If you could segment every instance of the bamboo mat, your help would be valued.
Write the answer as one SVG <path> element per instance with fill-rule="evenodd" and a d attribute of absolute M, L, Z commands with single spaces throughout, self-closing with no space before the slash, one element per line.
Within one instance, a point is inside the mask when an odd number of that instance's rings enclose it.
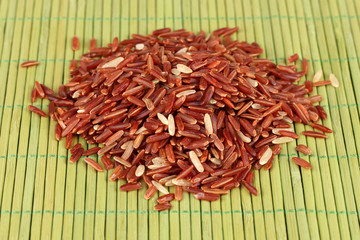
<path fill-rule="evenodd" d="M 360 173 L 359 169 L 360 137 L 360 68 L 360 0 L 137 0 L 52 0 L 0 0 L 0 235 L 0 239 L 157 239 L 349 239 L 360 239 Z M 312 146 L 313 154 L 309 157 L 301 156 L 312 163 L 312 170 L 301 169 L 291 161 L 291 157 L 297 155 L 295 149 L 296 143 L 286 145 L 270 171 L 255 171 L 255 184 L 259 191 L 259 197 L 252 196 L 243 188 L 233 190 L 216 202 L 201 202 L 185 193 L 183 201 L 174 203 L 171 211 L 159 212 L 153 211 L 155 200 L 146 201 L 143 197 L 145 190 L 127 193 L 118 191 L 121 182 L 108 182 L 109 172 L 97 173 L 82 161 L 75 164 L 68 164 L 69 153 L 65 150 L 65 141 L 56 142 L 54 135 L 55 122 L 30 113 L 26 108 L 30 101 L 30 93 L 36 80 L 56 89 L 68 79 L 70 61 L 88 50 L 90 38 L 96 37 L 98 45 L 106 46 L 116 35 L 121 39 L 128 38 L 132 33 L 147 34 L 157 28 L 170 27 L 175 29 L 184 28 L 197 32 L 201 29 L 208 32 L 223 26 L 239 26 L 240 30 L 236 36 L 239 40 L 256 41 L 266 50 L 263 56 L 282 64 L 286 64 L 286 58 L 294 53 L 310 60 L 308 78 L 312 77 L 315 72 L 322 69 L 326 80 L 332 72 L 338 77 L 341 86 L 336 89 L 330 86 L 317 88 L 313 94 L 320 94 L 324 97 L 321 103 L 330 117 L 323 123 L 334 130 L 327 140 L 302 137 L 296 142 Z M 24 60 L 39 60 L 41 65 L 26 69 L 18 67 Z M 80 50 L 74 53 L 71 49 L 71 38 L 75 35 L 80 36 Z M 47 112 L 48 100 L 38 100 L 35 104 Z M 295 125 L 297 133 L 309 127 Z"/>

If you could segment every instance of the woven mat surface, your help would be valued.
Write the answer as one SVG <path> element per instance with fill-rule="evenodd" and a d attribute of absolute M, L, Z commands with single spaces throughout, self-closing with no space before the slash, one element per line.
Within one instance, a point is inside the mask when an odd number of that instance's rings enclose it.
<path fill-rule="evenodd" d="M 141 0 L 0 0 L 0 239 L 150 239 L 297 239 L 360 239 L 360 173 L 359 169 L 360 139 L 360 68 L 360 0 Z M 327 140 L 300 137 L 297 141 L 284 146 L 281 154 L 276 160 L 271 171 L 255 171 L 255 185 L 259 191 L 259 197 L 252 196 L 243 188 L 233 190 L 216 202 L 201 202 L 186 193 L 182 202 L 174 202 L 172 210 L 159 213 L 153 210 L 156 200 L 144 201 L 144 189 L 137 192 L 119 192 L 120 182 L 108 182 L 109 172 L 97 173 L 82 161 L 75 164 L 68 164 L 69 153 L 65 150 L 65 141 L 56 142 L 54 135 L 55 122 L 30 113 L 26 108 L 30 101 L 30 94 L 36 80 L 56 89 L 68 79 L 70 61 L 88 51 L 90 39 L 96 37 L 98 45 L 106 46 L 116 36 L 123 40 L 133 33 L 147 34 L 158 28 L 169 27 L 176 29 L 184 28 L 197 32 L 201 29 L 208 32 L 223 26 L 238 26 L 240 30 L 235 37 L 250 42 L 257 41 L 265 50 L 263 56 L 282 64 L 286 64 L 286 58 L 294 53 L 299 53 L 300 57 L 309 59 L 309 79 L 319 70 L 323 70 L 325 81 L 331 72 L 337 76 L 341 86 L 336 89 L 330 86 L 316 88 L 314 93 L 323 95 L 321 103 L 330 117 L 322 123 L 335 131 Z M 301 169 L 291 161 L 291 157 L 296 155 L 295 146 L 299 143 L 310 145 L 314 154 L 304 159 L 311 161 L 312 170 Z M 20 63 L 27 60 L 36 60 L 40 62 L 39 66 L 26 69 L 19 67 Z M 79 36 L 81 49 L 74 53 L 71 49 L 71 38 L 75 35 Z M 47 112 L 49 101 L 38 101 L 34 104 Z M 310 128 L 295 124 L 297 133 Z"/>

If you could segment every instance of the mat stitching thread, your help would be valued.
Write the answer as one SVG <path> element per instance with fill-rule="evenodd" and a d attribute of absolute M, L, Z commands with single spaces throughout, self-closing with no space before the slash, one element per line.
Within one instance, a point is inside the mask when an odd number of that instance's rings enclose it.
<path fill-rule="evenodd" d="M 296 213 L 303 212 L 307 213 L 326 214 L 334 214 L 338 215 L 342 214 L 351 215 L 356 215 L 360 214 L 360 211 L 333 211 L 306 209 L 303 208 L 299 209 L 290 209 L 286 210 L 282 209 L 270 210 L 264 210 L 260 209 L 252 211 L 243 211 L 239 210 L 229 211 L 203 211 L 195 210 L 191 211 L 185 210 L 180 211 L 176 210 L 172 210 L 168 211 L 160 212 L 160 214 L 207 214 L 211 215 L 216 214 L 223 214 L 221 215 L 230 214 L 254 214 L 261 213 L 266 214 L 283 213 L 287 214 L 288 213 Z M 43 214 L 49 213 L 50 214 L 58 214 L 62 215 L 69 214 L 77 215 L 96 214 L 105 214 L 103 215 L 112 214 L 148 214 L 157 213 L 159 212 L 154 210 L 146 211 L 129 210 L 127 211 L 69 211 L 71 210 L 65 211 L 61 211 L 43 210 L 45 211 L 37 210 L 33 211 L 29 210 L 19 211 L 14 211 L 4 210 L 0 212 L 0 214 Z"/>
<path fill-rule="evenodd" d="M 356 19 L 360 18 L 360 15 L 340 15 L 336 16 L 314 17 L 300 17 L 296 16 L 274 15 L 269 16 L 265 16 L 243 17 L 190 17 L 186 16 L 182 17 L 125 17 L 127 18 L 121 17 L 69 17 L 65 16 L 55 17 L 13 17 L 3 18 L 5 17 L 0 18 L 1 21 L 36 21 L 59 20 L 68 20 L 75 21 L 79 20 L 92 21 L 96 20 L 97 21 L 102 21 L 106 20 L 108 21 L 112 20 L 129 21 L 136 21 L 134 20 L 143 21 L 152 21 L 175 20 L 195 20 L 199 21 L 204 20 L 258 20 L 256 19 L 267 20 L 276 18 L 283 19 L 308 20 L 318 21 L 322 21 L 332 19 L 342 19 L 340 18 Z"/>

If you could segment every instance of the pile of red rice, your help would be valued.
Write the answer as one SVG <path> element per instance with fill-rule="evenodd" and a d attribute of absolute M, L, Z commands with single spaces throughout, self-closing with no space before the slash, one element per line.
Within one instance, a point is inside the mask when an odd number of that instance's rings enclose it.
<path fill-rule="evenodd" d="M 115 167 L 109 180 L 125 179 L 128 183 L 121 186 L 120 190 L 128 191 L 142 188 L 141 178 L 148 187 L 144 198 L 149 199 L 158 191 L 166 194 L 158 198 L 157 210 L 169 209 L 171 199 L 181 200 L 183 190 L 193 193 L 197 199 L 216 200 L 233 188 L 242 185 L 257 196 L 257 191 L 253 186 L 254 175 L 251 169 L 271 169 L 274 157 L 282 151 L 279 144 L 292 141 L 298 137 L 291 126 L 293 122 L 308 124 L 323 132 L 332 132 L 327 128 L 314 122 L 327 117 L 321 106 L 312 104 L 321 101 L 321 96 L 305 96 L 313 91 L 314 83 L 307 80 L 304 85 L 294 84 L 307 73 L 307 60 L 303 59 L 301 71 L 297 71 L 296 65 L 278 65 L 267 59 L 257 58 L 263 51 L 258 44 L 230 40 L 230 35 L 236 32 L 238 28 L 221 28 L 208 35 L 201 31 L 198 35 L 183 29 L 174 31 L 167 28 L 154 31 L 152 35 L 145 36 L 133 34 L 131 39 L 118 42 L 117 38 L 107 47 L 95 47 L 96 42 L 92 39 L 90 51 L 71 63 L 71 78 L 67 84 L 60 87 L 57 94 L 37 81 L 32 94 L 33 102 L 37 97 L 50 99 L 49 116 L 56 121 L 56 139 L 66 138 L 66 146 L 72 154 L 70 162 L 75 163 L 82 156 L 99 155 L 105 168 L 109 170 Z M 72 139 L 75 134 L 85 138 L 89 144 L 99 144 L 99 146 L 85 151 L 79 143 L 72 147 Z M 87 156 L 84 160 L 98 171 L 103 171 L 103 166 Z M 293 158 L 295 163 L 306 168 L 312 168 L 308 162 L 299 158 Z M 322 132 L 306 131 L 303 135 L 326 138 Z M 311 154 L 310 149 L 300 144 L 296 149 L 305 154 Z M 44 116 L 48 115 L 34 106 L 29 106 L 30 110 Z M 79 48 L 79 38 L 73 38 L 73 51 Z M 165 186 L 175 186 L 175 194 L 170 194 Z M 298 54 L 289 57 L 289 62 L 298 61 Z M 330 81 L 317 82 L 316 86 L 327 85 Z M 37 65 L 32 62 L 23 66 Z"/>

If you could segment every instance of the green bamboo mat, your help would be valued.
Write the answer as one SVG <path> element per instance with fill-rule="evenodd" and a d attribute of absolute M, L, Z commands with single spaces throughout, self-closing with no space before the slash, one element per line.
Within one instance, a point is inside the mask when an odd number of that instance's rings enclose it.
<path fill-rule="evenodd" d="M 360 68 L 360 0 L 135 0 L 10 0 L 0 0 L 0 233 L 0 239 L 168 239 L 351 239 L 360 239 L 360 173 L 359 169 L 360 153 Z M 239 40 L 256 41 L 266 50 L 263 56 L 285 65 L 286 58 L 294 53 L 299 53 L 300 57 L 309 59 L 309 79 L 318 70 L 323 69 L 326 80 L 332 72 L 340 79 L 340 88 L 320 87 L 312 94 L 320 94 L 324 97 L 321 103 L 330 117 L 323 123 L 334 130 L 327 140 L 300 137 L 298 143 L 310 145 L 314 153 L 309 157 L 301 156 L 311 162 L 313 168 L 309 170 L 300 169 L 289 160 L 297 154 L 294 149 L 296 143 L 287 144 L 270 171 L 255 171 L 255 184 L 259 191 L 259 197 L 251 196 L 245 188 L 235 189 L 215 203 L 201 202 L 185 193 L 183 201 L 174 203 L 171 211 L 159 212 L 153 211 L 155 200 L 147 201 L 143 199 L 144 190 L 126 193 L 118 190 L 121 183 L 108 182 L 109 172 L 97 173 L 82 161 L 76 164 L 68 164 L 69 155 L 65 148 L 65 141 L 57 142 L 54 136 L 54 122 L 30 113 L 26 108 L 30 101 L 30 93 L 36 80 L 55 89 L 68 79 L 70 61 L 88 50 L 90 38 L 96 37 L 98 46 L 107 44 L 116 36 L 123 40 L 133 33 L 145 34 L 162 27 L 183 28 L 197 32 L 201 29 L 208 32 L 223 26 L 240 26 L 236 36 Z M 40 66 L 24 69 L 19 67 L 20 63 L 27 60 L 39 60 Z M 75 35 L 79 36 L 81 49 L 74 53 L 71 49 L 71 38 Z M 36 105 L 47 111 L 49 102 L 37 100 Z M 308 128 L 301 125 L 295 125 L 298 132 Z"/>

